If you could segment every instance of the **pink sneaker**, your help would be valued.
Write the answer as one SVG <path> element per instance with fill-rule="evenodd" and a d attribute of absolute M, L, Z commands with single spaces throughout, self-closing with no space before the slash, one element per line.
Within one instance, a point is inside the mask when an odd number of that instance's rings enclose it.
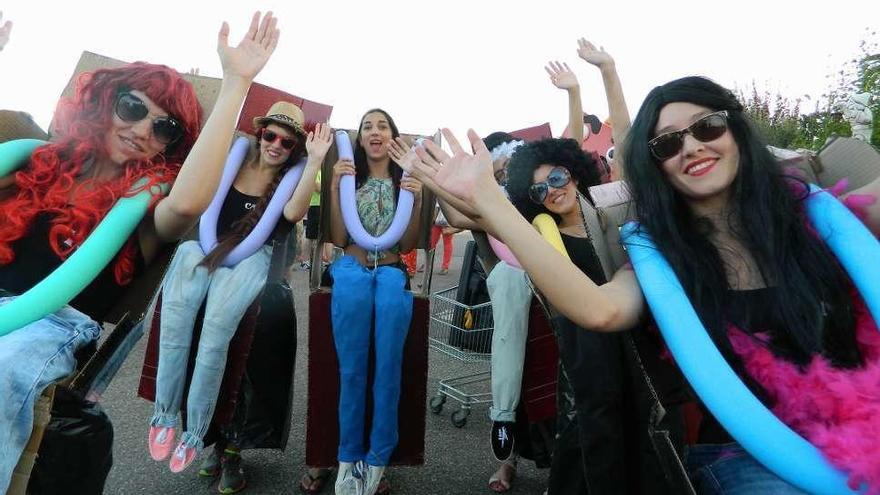
<path fill-rule="evenodd" d="M 151 457 L 157 461 L 163 461 L 167 459 L 171 452 L 176 433 L 175 428 L 171 427 L 155 426 L 151 426 L 149 430 L 148 439 L 148 447 Z"/>
<path fill-rule="evenodd" d="M 175 473 L 179 473 L 186 469 L 195 459 L 197 455 L 196 447 L 186 447 L 184 443 L 180 442 L 175 449 L 169 463 L 170 470 Z"/>

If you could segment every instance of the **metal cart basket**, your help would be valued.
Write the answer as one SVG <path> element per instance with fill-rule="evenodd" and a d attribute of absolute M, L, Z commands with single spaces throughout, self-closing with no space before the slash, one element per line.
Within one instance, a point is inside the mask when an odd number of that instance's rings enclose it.
<path fill-rule="evenodd" d="M 471 306 L 459 302 L 454 298 L 459 287 L 455 286 L 432 294 L 429 333 L 429 344 L 431 348 L 462 362 L 471 363 L 484 363 L 490 361 L 493 327 L 492 307 L 490 301 Z M 446 400 L 450 398 L 460 403 L 460 409 L 454 411 L 451 417 L 453 425 L 460 428 L 465 425 L 473 405 L 491 403 L 491 391 L 487 391 L 490 378 L 490 371 L 484 371 L 440 380 L 437 393 L 430 401 L 430 409 L 435 414 L 441 413 Z"/>

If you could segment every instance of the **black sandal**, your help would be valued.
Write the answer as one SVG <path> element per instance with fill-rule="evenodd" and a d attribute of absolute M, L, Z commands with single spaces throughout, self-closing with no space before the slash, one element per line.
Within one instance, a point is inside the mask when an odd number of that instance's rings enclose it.
<path fill-rule="evenodd" d="M 320 473 L 316 476 L 313 476 L 307 471 L 301 479 L 300 488 L 300 492 L 306 495 L 314 495 L 323 492 L 334 471 L 331 467 L 327 469 L 319 469 Z"/>

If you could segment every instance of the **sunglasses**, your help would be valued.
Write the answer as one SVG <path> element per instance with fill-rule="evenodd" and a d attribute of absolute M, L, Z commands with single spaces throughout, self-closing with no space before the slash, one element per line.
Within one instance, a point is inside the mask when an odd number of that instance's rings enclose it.
<path fill-rule="evenodd" d="M 564 187 L 572 180 L 569 171 L 563 167 L 555 167 L 548 175 L 546 180 L 531 185 L 528 191 L 529 198 L 535 203 L 542 204 L 546 199 L 549 193 L 550 187 L 557 189 Z"/>
<path fill-rule="evenodd" d="M 663 161 L 676 155 L 682 150 L 684 136 L 689 134 L 699 141 L 704 143 L 712 141 L 722 136 L 728 128 L 728 113 L 726 110 L 712 113 L 701 118 L 686 128 L 681 130 L 662 134 L 650 140 L 648 146 L 653 156 L 659 161 Z"/>
<path fill-rule="evenodd" d="M 129 92 L 125 92 L 120 94 L 117 98 L 115 106 L 115 113 L 120 119 L 126 122 L 138 122 L 149 116 L 149 110 L 145 102 L 137 96 Z M 183 137 L 184 133 L 183 127 L 177 119 L 169 116 L 164 116 L 153 119 L 152 124 L 152 133 L 154 138 L 159 142 L 167 146 L 174 143 Z"/>
<path fill-rule="evenodd" d="M 296 145 L 296 141 L 294 138 L 284 137 L 277 133 L 273 131 L 264 129 L 261 134 L 261 139 L 266 142 L 272 144 L 280 139 L 280 146 L 286 150 L 291 150 Z"/>

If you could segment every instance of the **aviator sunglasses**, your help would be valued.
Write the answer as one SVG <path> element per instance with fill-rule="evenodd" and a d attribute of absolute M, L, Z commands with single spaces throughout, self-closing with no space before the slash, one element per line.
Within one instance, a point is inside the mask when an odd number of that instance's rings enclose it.
<path fill-rule="evenodd" d="M 292 138 L 284 137 L 277 133 L 270 130 L 264 129 L 261 134 L 262 140 L 266 142 L 271 144 L 280 138 L 280 146 L 286 150 L 292 150 L 296 143 L 296 140 Z"/>
<path fill-rule="evenodd" d="M 564 187 L 570 182 L 571 178 L 569 171 L 563 167 L 556 167 L 550 171 L 546 180 L 536 183 L 530 186 L 528 192 L 529 197 L 534 203 L 541 204 L 545 201 L 549 193 L 550 186 L 557 189 Z"/>
<path fill-rule="evenodd" d="M 705 143 L 720 138 L 728 128 L 728 112 L 724 110 L 709 114 L 699 119 L 686 128 L 676 131 L 665 133 L 655 137 L 648 142 L 648 146 L 653 156 L 659 161 L 663 161 L 676 155 L 682 150 L 684 135 L 689 134 L 699 141 Z"/>
<path fill-rule="evenodd" d="M 115 113 L 123 121 L 132 123 L 140 121 L 149 116 L 149 110 L 145 102 L 137 96 L 129 92 L 123 92 L 117 98 L 115 106 Z M 169 116 L 163 116 L 153 119 L 152 124 L 152 134 L 158 142 L 167 146 L 176 142 L 183 136 L 184 132 L 183 127 L 177 119 Z"/>

